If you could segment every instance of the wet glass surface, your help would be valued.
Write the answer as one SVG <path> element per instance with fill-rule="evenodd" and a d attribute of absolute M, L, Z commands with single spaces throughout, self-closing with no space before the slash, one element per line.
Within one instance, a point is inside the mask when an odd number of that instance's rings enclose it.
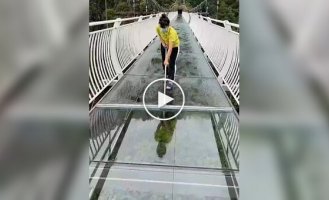
<path fill-rule="evenodd" d="M 220 161 L 211 122 L 210 116 L 206 114 L 201 114 L 183 113 L 179 118 L 172 120 L 160 122 L 156 120 L 151 119 L 144 121 L 133 116 L 131 120 L 124 139 L 115 160 L 124 162 L 161 164 L 178 165 L 201 167 L 221 167 Z"/>
<path fill-rule="evenodd" d="M 188 200 L 193 199 L 238 199 L 235 195 L 229 192 L 235 189 L 233 185 L 228 185 L 226 180 L 229 176 L 229 174 L 224 172 L 218 172 L 203 170 L 198 170 L 198 171 L 186 169 L 162 168 L 145 167 L 141 169 L 134 166 L 113 165 L 102 169 L 108 171 L 106 179 L 101 179 L 101 177 L 92 177 L 91 180 L 102 184 L 97 184 L 92 188 L 96 198 L 101 199 L 169 199 L 167 200 L 180 199 Z M 96 166 L 92 164 L 93 167 Z"/>
<path fill-rule="evenodd" d="M 224 93 L 221 88 L 218 82 L 215 78 L 193 78 L 177 77 L 175 81 L 181 86 L 184 92 L 185 96 L 185 105 L 190 106 L 198 106 L 221 107 L 231 107 L 227 100 Z M 102 99 L 101 104 L 138 104 L 142 105 L 142 99 L 144 91 L 149 83 L 161 77 L 136 76 L 132 75 L 126 75 L 121 82 L 116 85 L 113 89 L 106 97 Z M 163 81 L 159 81 L 149 87 L 146 93 L 145 98 L 145 104 L 158 104 L 157 92 L 163 92 L 164 90 Z M 174 89 L 172 91 L 168 91 L 165 93 L 174 98 L 173 105 L 182 105 L 182 95 L 178 87 L 174 85 Z"/>
<path fill-rule="evenodd" d="M 227 148 L 229 142 L 227 138 L 230 136 L 230 131 L 234 131 L 238 122 L 229 126 L 224 124 L 230 116 L 233 120 L 236 116 L 232 113 L 225 113 L 205 111 L 203 112 L 182 112 L 176 118 L 166 121 L 161 121 L 154 119 L 147 114 L 145 110 L 114 109 L 106 108 L 97 108 L 91 114 L 91 140 L 96 140 L 99 144 L 100 136 L 106 132 L 112 140 L 116 140 L 115 144 L 109 140 L 102 145 L 107 147 L 97 153 L 108 156 L 96 156 L 92 161 L 111 161 L 127 163 L 153 164 L 158 165 L 198 167 L 224 169 L 238 169 L 234 159 L 229 157 L 228 154 L 233 154 L 232 149 Z M 164 112 L 157 112 L 160 117 Z M 175 111 L 165 112 L 165 113 L 175 113 Z M 220 151 L 224 150 L 225 155 Z"/>

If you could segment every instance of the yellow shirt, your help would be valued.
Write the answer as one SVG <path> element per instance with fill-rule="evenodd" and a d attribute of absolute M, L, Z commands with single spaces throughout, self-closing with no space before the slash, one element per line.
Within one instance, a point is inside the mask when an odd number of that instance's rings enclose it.
<path fill-rule="evenodd" d="M 169 26 L 168 31 L 165 33 L 163 33 L 160 26 L 158 25 L 156 29 L 156 31 L 159 37 L 163 40 L 166 45 L 168 45 L 170 41 L 171 42 L 173 43 L 173 47 L 178 47 L 180 43 L 178 35 L 176 31 L 173 27 Z"/>

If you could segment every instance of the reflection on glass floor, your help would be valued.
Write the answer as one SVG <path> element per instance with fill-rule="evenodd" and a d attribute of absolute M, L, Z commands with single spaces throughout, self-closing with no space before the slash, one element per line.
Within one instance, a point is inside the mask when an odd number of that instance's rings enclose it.
<path fill-rule="evenodd" d="M 178 17 L 172 24 L 178 30 L 181 42 L 180 51 L 177 61 L 177 71 L 176 80 L 184 90 L 186 100 L 185 105 L 198 107 L 197 111 L 193 112 L 187 108 L 175 119 L 163 122 L 151 118 L 141 106 L 143 93 L 147 85 L 155 79 L 163 78 L 163 72 L 161 64 L 160 42 L 156 39 L 137 60 L 119 81 L 105 96 L 90 114 L 91 133 L 89 154 L 90 162 L 90 199 L 186 199 L 237 199 L 239 190 L 237 181 L 239 153 L 238 148 L 239 139 L 238 128 L 238 120 L 233 112 L 225 94 L 186 22 Z M 146 105 L 157 105 L 157 92 L 163 90 L 163 83 L 159 82 L 147 91 L 145 97 Z M 173 105 L 181 105 L 182 97 L 178 88 L 174 88 L 172 95 L 174 99 Z M 178 110 L 150 110 L 155 116 L 172 115 Z M 207 109 L 206 107 L 218 108 L 218 111 Z"/>
<path fill-rule="evenodd" d="M 159 121 L 152 118 L 143 110 L 134 110 L 97 108 L 91 113 L 90 164 L 90 186 L 93 194 L 102 198 L 112 198 L 116 197 L 120 199 L 126 197 L 130 199 L 143 199 L 144 195 L 156 198 L 173 199 L 198 199 L 202 197 L 230 199 L 236 195 L 236 175 L 238 168 L 238 144 L 239 136 L 237 130 L 238 123 L 233 112 L 189 112 L 183 111 L 177 118 L 167 121 Z M 123 191 L 131 191 L 130 195 Z"/>

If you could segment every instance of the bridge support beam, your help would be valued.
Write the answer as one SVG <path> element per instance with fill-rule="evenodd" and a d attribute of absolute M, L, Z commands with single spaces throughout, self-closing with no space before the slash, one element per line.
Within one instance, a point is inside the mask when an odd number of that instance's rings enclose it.
<path fill-rule="evenodd" d="M 118 75 L 118 78 L 121 78 L 123 75 L 122 69 L 118 58 L 116 47 L 117 43 L 118 31 L 117 27 L 119 27 L 121 23 L 121 19 L 119 18 L 117 18 L 118 21 L 114 23 L 114 29 L 112 31 L 110 42 L 110 54 L 112 63 L 115 71 Z"/>

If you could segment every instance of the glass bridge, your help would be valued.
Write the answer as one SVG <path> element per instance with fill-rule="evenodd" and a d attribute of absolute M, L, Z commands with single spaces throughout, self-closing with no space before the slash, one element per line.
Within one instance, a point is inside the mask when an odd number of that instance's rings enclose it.
<path fill-rule="evenodd" d="M 181 44 L 177 62 L 176 82 L 180 84 L 185 94 L 185 106 L 179 116 L 171 120 L 161 121 L 154 119 L 147 114 L 143 107 L 142 100 L 143 92 L 149 83 L 164 76 L 161 64 L 160 43 L 157 37 L 129 68 L 119 80 L 103 97 L 90 112 L 90 144 L 89 153 L 90 163 L 89 167 L 90 199 L 185 199 L 189 200 L 200 199 L 238 199 L 239 193 L 238 183 L 239 171 L 239 153 L 238 149 L 239 137 L 237 115 L 232 106 L 214 71 L 187 22 L 182 17 L 177 17 L 171 23 L 179 33 Z M 145 94 L 145 102 L 150 105 L 157 104 L 157 91 L 161 91 L 163 87 L 161 83 Z M 152 113 L 157 116 L 170 115 L 180 109 L 173 106 L 169 109 L 153 109 Z M 172 105 L 180 105 L 182 100 L 177 86 L 172 93 L 174 100 Z"/>

